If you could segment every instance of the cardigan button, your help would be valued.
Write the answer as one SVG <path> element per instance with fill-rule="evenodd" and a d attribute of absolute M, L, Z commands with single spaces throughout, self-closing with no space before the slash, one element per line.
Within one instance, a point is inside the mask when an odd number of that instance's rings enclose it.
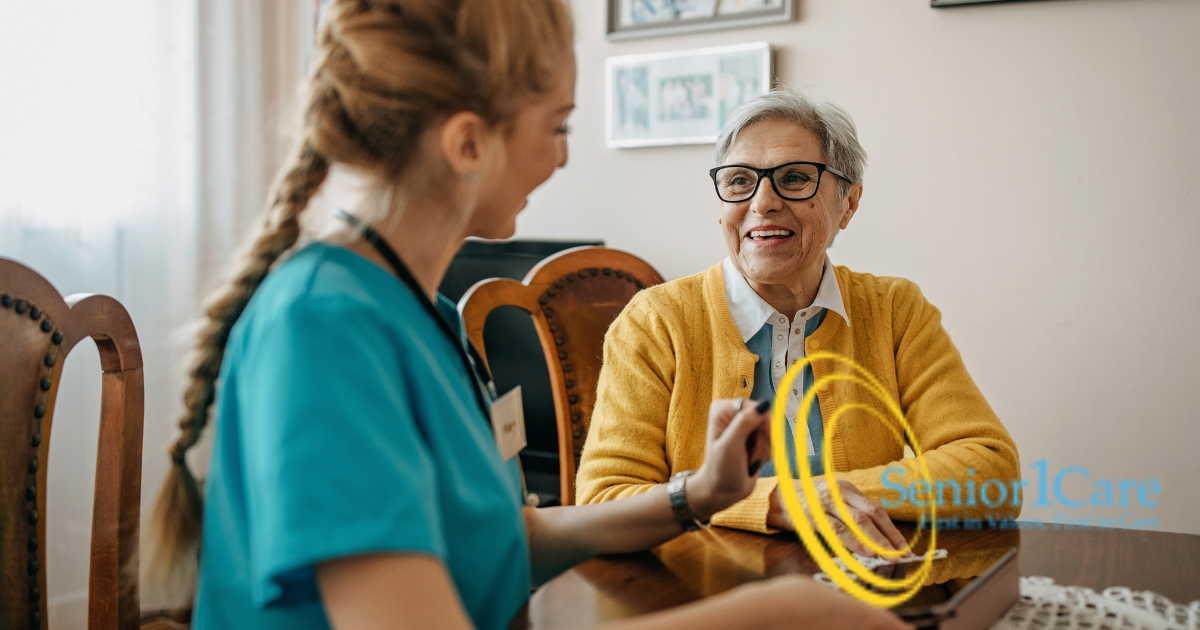
<path fill-rule="evenodd" d="M 820 348 L 820 341 L 814 338 L 810 338 L 806 344 L 808 348 L 812 350 L 816 350 Z"/>

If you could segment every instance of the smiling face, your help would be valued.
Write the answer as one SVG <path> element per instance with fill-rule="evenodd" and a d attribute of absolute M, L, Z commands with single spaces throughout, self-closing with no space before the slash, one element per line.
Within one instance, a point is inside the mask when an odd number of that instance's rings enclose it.
<path fill-rule="evenodd" d="M 532 101 L 516 116 L 501 143 L 496 161 L 481 173 L 477 197 L 478 204 L 472 217 L 469 235 L 489 239 L 511 238 L 515 232 L 515 218 L 527 203 L 527 196 L 550 177 L 556 169 L 565 166 L 568 157 L 566 119 L 574 107 L 575 65 L 573 57 L 566 64 L 556 88 Z"/>
<path fill-rule="evenodd" d="M 821 277 L 826 251 L 839 229 L 846 229 L 857 207 L 862 190 L 861 184 L 854 183 L 845 199 L 841 199 L 838 190 L 839 178 L 825 171 L 816 195 L 804 201 L 791 201 L 780 198 L 769 180 L 761 181 L 754 196 L 747 201 L 721 204 L 721 221 L 730 258 L 734 265 L 759 293 L 764 293 L 760 285 L 783 285 L 795 292 L 803 287 L 814 295 Z M 726 156 L 725 164 L 741 164 L 759 168 L 769 168 L 795 161 L 827 163 L 821 142 L 815 134 L 800 125 L 782 120 L 767 120 L 755 123 L 741 130 Z"/>

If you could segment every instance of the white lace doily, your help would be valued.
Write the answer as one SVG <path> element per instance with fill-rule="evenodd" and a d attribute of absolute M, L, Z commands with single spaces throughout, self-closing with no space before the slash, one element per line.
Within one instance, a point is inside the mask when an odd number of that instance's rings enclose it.
<path fill-rule="evenodd" d="M 1057 585 L 1048 577 L 1021 577 L 1020 582 L 1021 597 L 990 630 L 1040 630 L 1044 629 L 1097 630 L 1200 630 L 1200 599 L 1185 605 L 1176 604 L 1165 597 L 1149 591 L 1134 591 L 1124 587 L 1111 587 L 1099 593 L 1087 588 Z"/>

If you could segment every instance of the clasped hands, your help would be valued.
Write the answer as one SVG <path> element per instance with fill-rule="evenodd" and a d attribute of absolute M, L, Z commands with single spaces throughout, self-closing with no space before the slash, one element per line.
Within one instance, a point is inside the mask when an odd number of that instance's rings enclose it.
<path fill-rule="evenodd" d="M 706 521 L 715 513 L 743 499 L 754 490 L 758 468 L 771 458 L 769 410 L 757 411 L 755 402 L 742 399 L 721 399 L 711 403 L 706 438 L 706 454 L 704 463 L 694 476 L 687 480 L 686 491 L 690 507 L 699 519 Z M 907 550 L 907 542 L 880 504 L 865 495 L 849 481 L 837 480 L 838 488 L 850 516 L 863 532 L 882 548 L 892 550 Z M 855 537 L 834 506 L 826 478 L 822 476 L 813 479 L 820 498 L 820 509 L 827 516 L 842 542 L 852 551 L 866 557 L 875 557 L 874 553 Z M 783 504 L 780 487 L 771 494 L 767 525 L 773 528 L 794 531 L 795 527 Z M 800 501 L 807 513 L 811 509 L 801 492 Z"/>

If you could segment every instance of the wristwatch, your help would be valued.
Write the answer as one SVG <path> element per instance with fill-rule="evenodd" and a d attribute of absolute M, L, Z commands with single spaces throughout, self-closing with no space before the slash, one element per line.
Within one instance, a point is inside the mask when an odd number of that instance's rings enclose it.
<path fill-rule="evenodd" d="M 710 522 L 701 522 L 692 511 L 688 503 L 685 491 L 685 481 L 697 471 L 690 470 L 680 472 L 674 475 L 668 480 L 667 487 L 671 506 L 677 521 L 688 532 L 700 529 L 706 529 L 710 526 Z"/>

